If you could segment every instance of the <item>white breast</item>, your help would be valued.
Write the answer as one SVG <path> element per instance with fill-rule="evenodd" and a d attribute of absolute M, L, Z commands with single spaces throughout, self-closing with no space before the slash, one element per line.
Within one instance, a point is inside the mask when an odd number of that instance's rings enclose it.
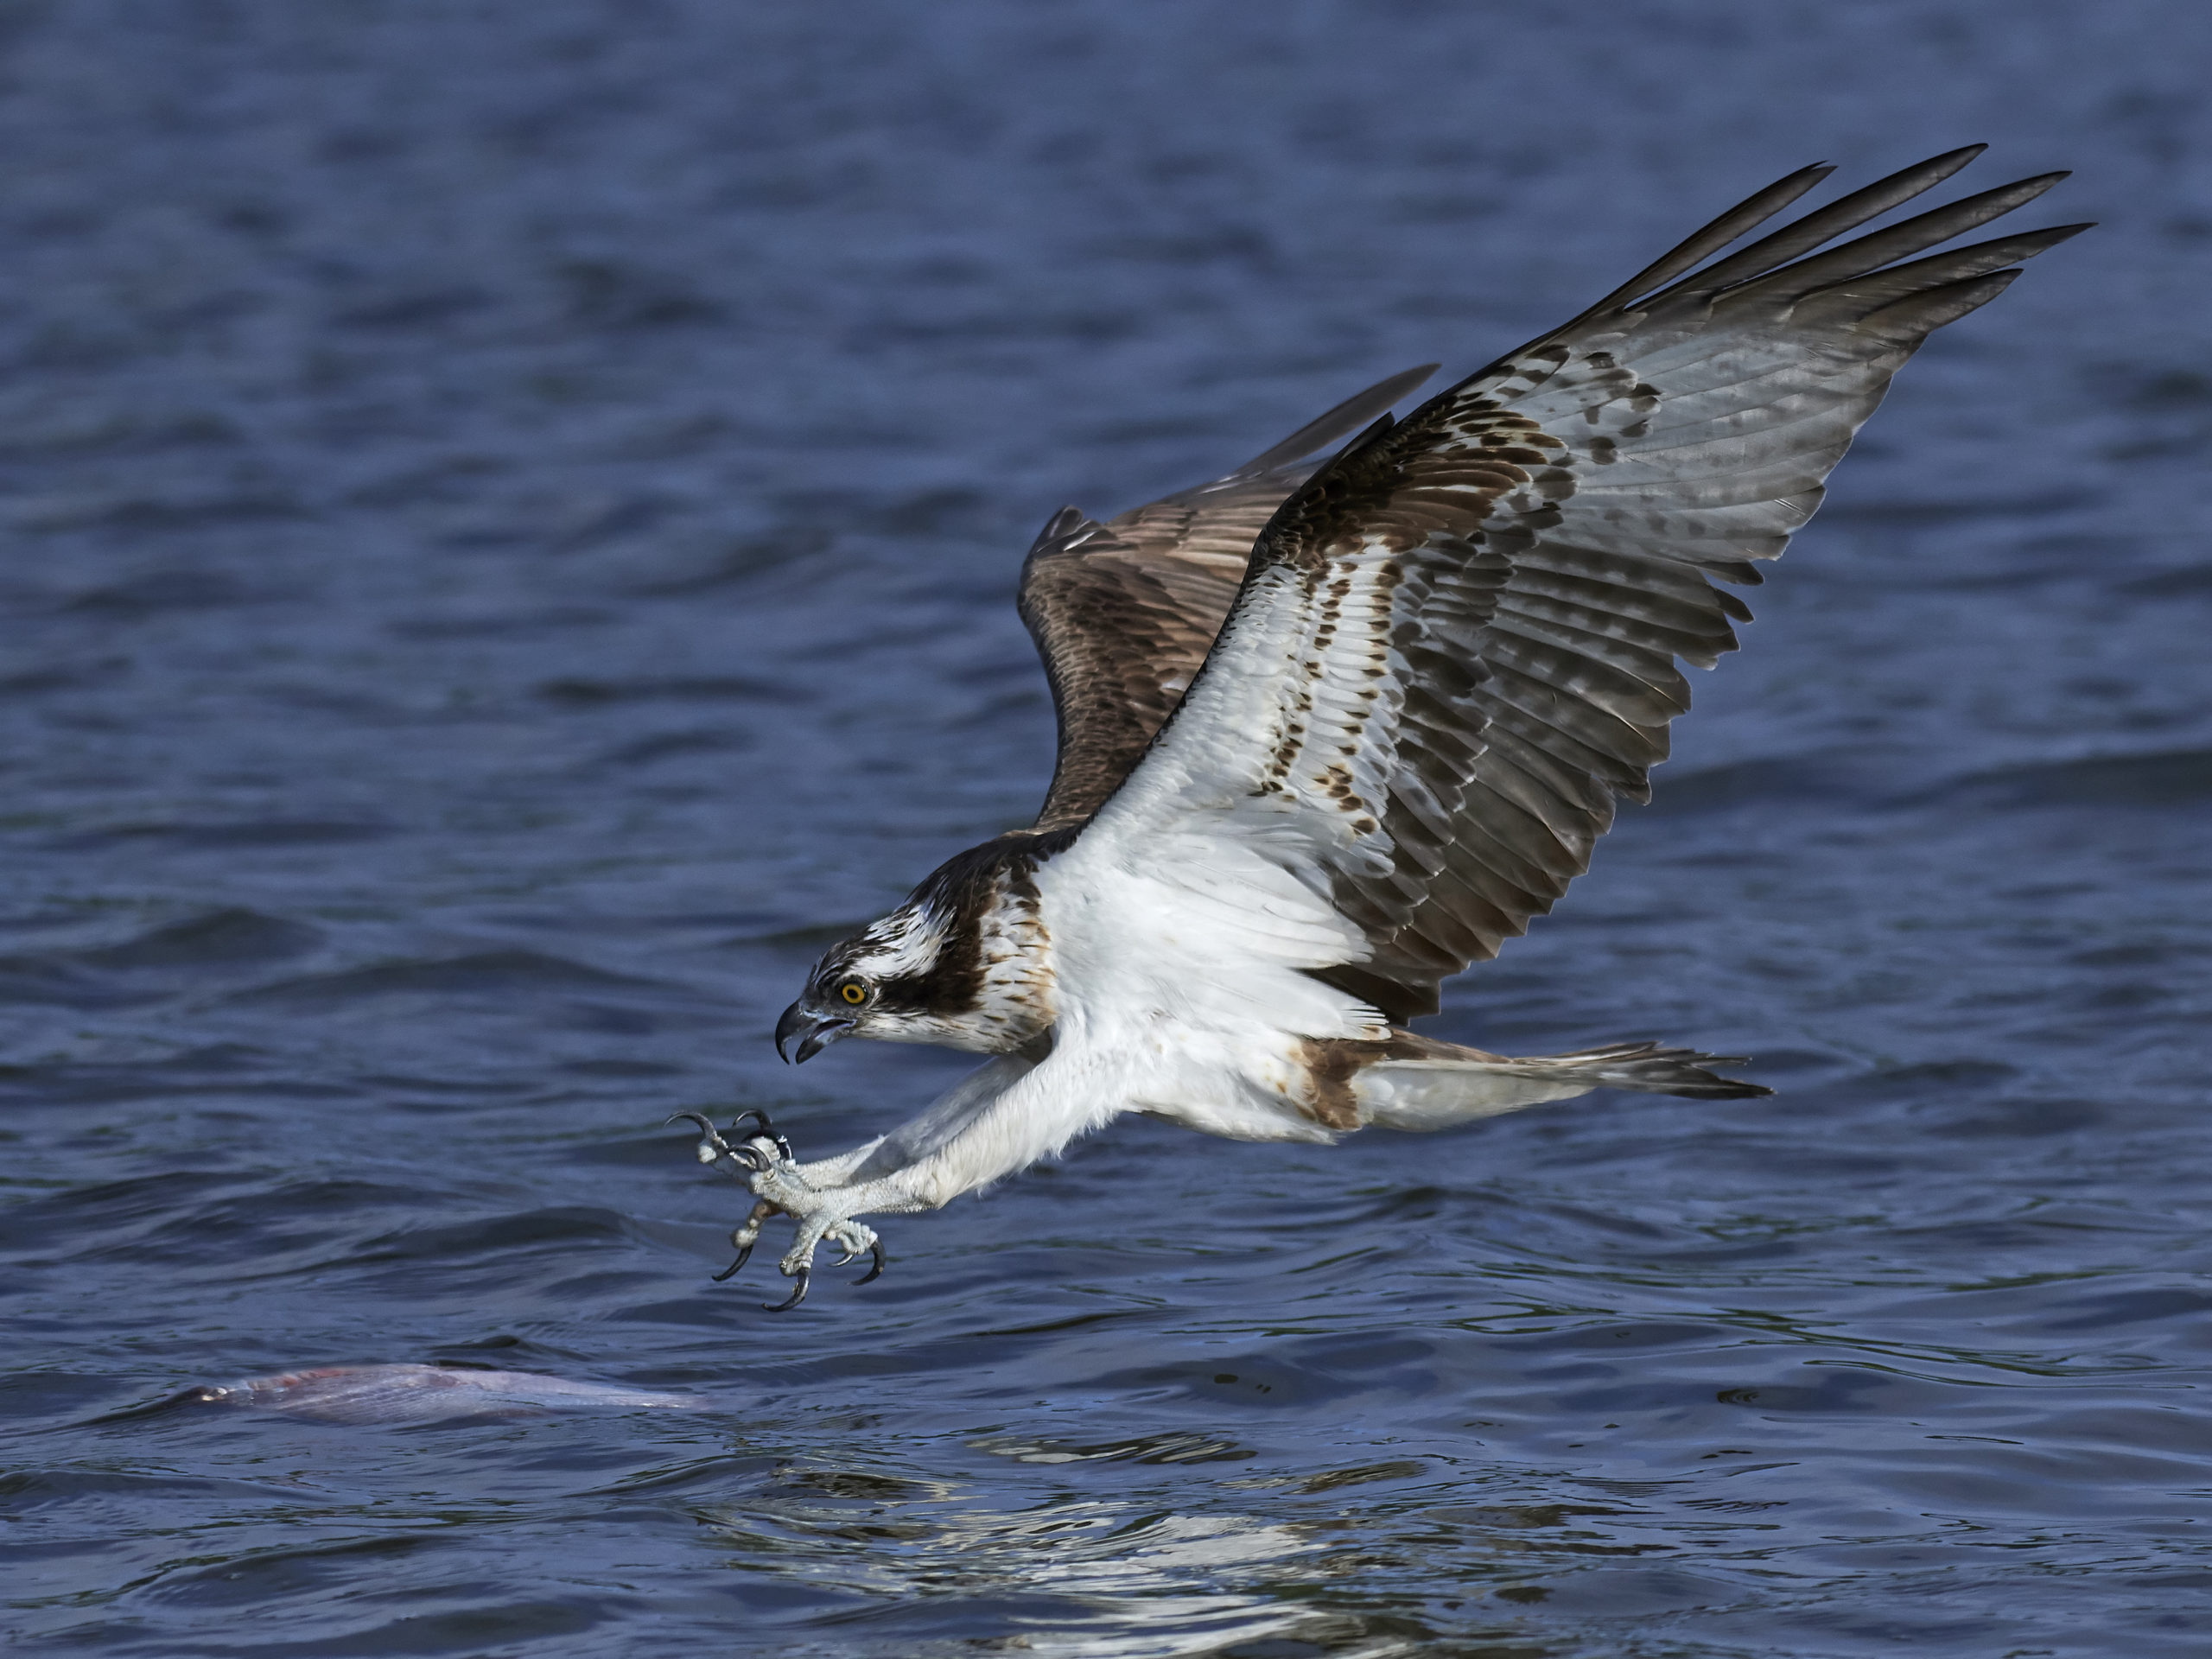
<path fill-rule="evenodd" d="M 1306 1038 L 1381 1039 L 1388 1027 L 1373 1009 L 1300 969 L 1355 959 L 1365 943 L 1356 929 L 1279 867 L 1223 840 L 1203 849 L 1204 858 L 1167 856 L 1143 866 L 1116 857 L 1109 837 L 1084 838 L 1038 870 L 1042 921 L 1051 933 L 1058 1017 L 1054 1061 L 1091 1056 L 1096 1082 L 1122 1094 L 1122 1109 L 1145 1111 L 1214 1134 L 1253 1140 L 1328 1140 L 1333 1136 L 1300 1109 L 1309 1087 L 1300 1053 Z"/>

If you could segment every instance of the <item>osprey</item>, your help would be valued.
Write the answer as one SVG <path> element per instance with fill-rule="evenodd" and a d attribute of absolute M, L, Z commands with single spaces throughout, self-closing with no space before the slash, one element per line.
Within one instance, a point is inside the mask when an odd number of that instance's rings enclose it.
<path fill-rule="evenodd" d="M 827 951 L 775 1031 L 803 1062 L 846 1036 L 940 1044 L 993 1057 L 912 1122 L 837 1157 L 801 1163 L 762 1114 L 746 1114 L 725 1137 L 702 1116 L 698 1157 L 741 1178 L 759 1201 L 733 1237 L 741 1266 L 766 1218 L 794 1217 L 798 1237 L 779 1264 L 798 1304 L 820 1242 L 884 1258 L 864 1215 L 924 1211 L 1013 1173 L 1128 1111 L 1241 1140 L 1326 1141 L 1363 1126 L 1425 1131 L 1608 1087 L 1717 1099 L 1770 1092 L 1707 1069 L 1742 1061 L 1643 1042 L 1512 1058 L 1414 1033 L 1408 1023 L 1438 1008 L 1439 983 L 1521 933 L 1583 871 L 1621 796 L 1641 801 L 1689 693 L 1675 658 L 1710 669 L 1751 613 L 1718 582 L 1752 585 L 1821 500 L 1823 481 L 1900 366 L 1932 331 L 1994 298 L 2027 258 L 2088 226 L 2070 225 L 1926 252 L 2042 194 L 2065 174 L 2031 177 L 1815 251 L 1962 168 L 1977 145 L 1907 168 L 1713 260 L 1834 170 L 1808 167 L 1733 207 L 1569 322 L 1452 385 L 1395 423 L 1387 412 L 1434 366 L 1399 374 L 1350 399 L 1230 474 L 1102 523 L 1069 507 L 1052 517 L 1027 556 L 1018 601 L 1052 688 L 1059 732 L 1056 771 L 1036 823 L 955 856 L 892 912 Z M 1306 458 L 1357 433 L 1325 463 Z"/>

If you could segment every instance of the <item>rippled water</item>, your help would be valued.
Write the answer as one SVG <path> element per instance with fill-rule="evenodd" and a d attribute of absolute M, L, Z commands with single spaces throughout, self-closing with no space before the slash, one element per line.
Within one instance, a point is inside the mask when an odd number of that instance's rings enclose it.
<path fill-rule="evenodd" d="M 10 7 L 0 49 L 0 1048 L 6 1629 L 24 1651 L 147 1656 L 859 1654 L 1669 1656 L 2200 1655 L 2212 1643 L 2204 1078 L 2212 925 L 2212 569 L 2202 538 L 2212 384 L 2202 278 L 2212 238 L 2207 14 L 2190 5 L 1675 3 L 1543 12 L 1471 4 L 182 4 Z M 1033 811 L 1049 765 L 1050 708 L 1008 600 L 1019 550 L 1064 499 L 1110 511 L 1230 465 L 1375 377 L 1437 356 L 1464 369 L 1544 327 L 1745 190 L 1824 154 L 1864 177 L 1977 137 L 1998 146 L 1969 179 L 2082 169 L 2033 223 L 2104 219 L 1912 365 L 1679 735 L 1677 756 L 1558 916 L 1453 990 L 1440 1034 L 1533 1052 L 1637 1035 L 1756 1054 L 1772 1102 L 1599 1096 L 1443 1135 L 1252 1148 L 1137 1122 L 940 1215 L 889 1220 L 890 1275 L 771 1319 L 772 1272 L 712 1285 L 742 1195 L 696 1167 L 671 1110 L 771 1107 L 810 1154 L 887 1128 L 962 1067 L 956 1057 L 851 1044 L 800 1074 L 778 1066 L 765 1034 L 815 950 L 951 852 Z M 483 1365 L 704 1396 L 709 1408 L 370 1428 L 210 1409 L 130 1414 L 189 1385 L 349 1361 Z"/>

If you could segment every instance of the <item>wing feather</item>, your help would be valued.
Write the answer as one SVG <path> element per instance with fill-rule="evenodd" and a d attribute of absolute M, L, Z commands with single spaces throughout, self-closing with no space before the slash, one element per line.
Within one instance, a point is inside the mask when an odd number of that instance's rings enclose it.
<path fill-rule="evenodd" d="M 1929 251 L 2039 195 L 2063 175 L 2048 175 L 1974 194 L 1832 247 L 1832 242 L 1946 179 L 1980 152 L 1978 146 L 1938 156 L 1840 199 L 1730 254 L 1725 249 L 1817 183 L 1827 168 L 1795 173 L 1719 218 L 1573 321 L 1452 386 L 1395 426 L 1381 423 L 1289 493 L 1261 531 L 1226 622 L 1166 728 L 1078 838 L 1132 866 L 1165 848 L 1207 849 L 1221 869 L 1249 855 L 1275 861 L 1363 942 L 1306 968 L 1398 1021 L 1435 1009 L 1439 980 L 1491 954 L 1564 893 L 1613 819 L 1615 798 L 1649 798 L 1648 769 L 1667 755 L 1669 725 L 1691 702 L 1677 659 L 1707 667 L 1732 648 L 1747 608 L 1713 582 L 1751 584 L 1821 502 L 1824 480 L 1901 365 L 1931 331 L 1995 296 L 2029 257 L 2086 226 L 2066 226 Z"/>
<path fill-rule="evenodd" d="M 1054 514 L 1028 552 L 1017 604 L 1045 664 L 1060 728 L 1055 774 L 1035 828 L 1054 830 L 1085 821 L 1135 763 L 1194 678 L 1235 599 L 1258 534 L 1285 499 L 1319 464 L 1305 458 L 1362 429 L 1434 373 L 1433 364 L 1395 374 L 1346 400 L 1225 476 L 1097 523 L 1071 506 Z"/>

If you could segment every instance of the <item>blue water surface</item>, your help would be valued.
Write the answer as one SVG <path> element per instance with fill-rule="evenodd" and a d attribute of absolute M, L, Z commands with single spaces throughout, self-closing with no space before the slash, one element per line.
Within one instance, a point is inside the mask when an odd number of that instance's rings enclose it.
<path fill-rule="evenodd" d="M 185 1656 L 1458 1656 L 1512 1659 L 2202 1655 L 2212 1649 L 2212 1256 L 2204 1217 L 2212 860 L 2212 12 L 2182 0 L 1668 0 L 1560 8 L 1400 0 L 733 4 L 725 0 L 68 0 L 0 13 L 0 1626 L 26 1654 Z M 1441 1135 L 1249 1147 L 1135 1122 L 942 1214 L 888 1220 L 889 1275 L 771 1319 L 772 1270 L 713 1285 L 744 1195 L 694 1163 L 671 1111 L 770 1108 L 810 1155 L 885 1129 L 961 1071 L 957 1056 L 856 1044 L 789 1071 L 766 1035 L 815 952 L 952 852 L 1031 815 L 1051 765 L 1050 702 L 1009 599 L 1021 549 L 1063 501 L 1106 513 L 1223 470 L 1383 373 L 1436 358 L 1461 372 L 1561 320 L 1740 194 L 1822 157 L 1865 179 L 1971 140 L 1995 148 L 1950 194 L 2063 166 L 2079 174 L 2024 221 L 2101 220 L 1910 365 L 1677 734 L 1676 755 L 1557 915 L 1450 989 L 1437 1033 L 1519 1052 L 1649 1036 L 1754 1056 L 1771 1101 L 1598 1096 Z M 207 1409 L 117 1416 L 193 1383 L 347 1361 L 486 1365 L 701 1395 L 709 1408 L 375 1428 Z"/>

